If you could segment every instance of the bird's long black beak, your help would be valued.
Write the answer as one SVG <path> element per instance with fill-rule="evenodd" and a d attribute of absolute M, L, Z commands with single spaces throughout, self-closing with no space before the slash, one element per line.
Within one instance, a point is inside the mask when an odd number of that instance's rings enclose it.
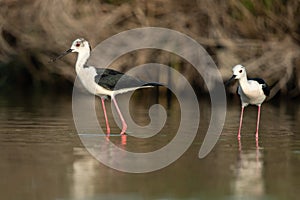
<path fill-rule="evenodd" d="M 49 63 L 54 62 L 59 59 L 72 52 L 73 50 L 74 49 L 70 49 L 66 51 L 61 54 L 57 57 L 50 60 Z"/>
<path fill-rule="evenodd" d="M 225 86 L 229 85 L 234 79 L 235 79 L 236 75 L 233 75 L 230 79 L 225 82 Z"/>

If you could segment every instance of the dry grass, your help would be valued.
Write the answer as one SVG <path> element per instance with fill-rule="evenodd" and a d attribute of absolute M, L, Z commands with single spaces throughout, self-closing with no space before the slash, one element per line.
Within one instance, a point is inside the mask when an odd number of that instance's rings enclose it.
<path fill-rule="evenodd" d="M 114 34 L 133 28 L 149 26 L 157 26 L 169 28 L 182 32 L 192 37 L 205 47 L 213 57 L 220 69 L 225 79 L 230 76 L 232 66 L 240 62 L 248 67 L 249 76 L 259 76 L 265 79 L 271 85 L 275 84 L 272 95 L 278 92 L 289 93 L 297 97 L 300 93 L 300 14 L 300 1 L 272 0 L 255 1 L 251 0 L 230 0 L 226 1 L 220 0 L 194 0 L 190 1 L 170 0 L 158 0 L 146 1 L 128 0 L 108 1 L 92 0 L 86 1 L 76 0 L 25 0 L 21 2 L 14 0 L 1 0 L 0 5 L 0 63 L 10 63 L 15 59 L 22 64 L 22 68 L 28 72 L 26 76 L 37 82 L 42 81 L 50 83 L 56 82 L 57 74 L 72 81 L 75 76 L 73 68 L 74 57 L 69 57 L 55 65 L 48 65 L 49 58 L 68 48 L 71 42 L 78 37 L 84 37 L 89 39 L 93 46 Z M 113 67 L 123 70 L 149 61 L 170 64 L 177 68 L 179 62 L 189 65 L 174 56 L 162 52 L 142 51 L 123 57 L 116 62 Z M 178 68 L 193 83 L 204 90 L 202 80 L 188 67 L 183 66 Z M 8 72 L 10 66 L 4 65 Z M 1 76 L 1 80 L 6 75 Z"/>

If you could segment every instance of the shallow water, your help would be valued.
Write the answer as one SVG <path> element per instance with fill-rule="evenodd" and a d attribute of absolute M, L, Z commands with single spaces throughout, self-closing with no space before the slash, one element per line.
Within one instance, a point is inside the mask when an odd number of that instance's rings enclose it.
<path fill-rule="evenodd" d="M 176 161 L 163 169 L 149 173 L 135 174 L 120 172 L 104 165 L 91 156 L 82 144 L 74 126 L 72 111 L 72 101 L 70 97 L 63 97 L 55 95 L 0 96 L 0 193 L 1 199 L 119 199 L 268 199 L 298 199 L 300 184 L 300 111 L 298 102 L 274 101 L 263 104 L 259 140 L 257 144 L 254 137 L 256 118 L 256 107 L 246 107 L 242 134 L 242 138 L 239 142 L 236 137 L 240 108 L 237 99 L 229 100 L 226 121 L 222 134 L 213 150 L 203 159 L 198 159 L 198 153 L 207 129 L 210 113 L 209 101 L 201 99 L 200 104 L 201 116 L 200 127 L 194 141 L 187 151 Z M 128 135 L 125 139 L 117 135 L 119 129 L 115 123 L 111 122 L 113 136 L 109 139 L 116 145 L 129 151 L 142 152 L 152 151 L 161 148 L 173 139 L 180 122 L 180 109 L 176 102 L 167 111 L 168 119 L 162 131 L 155 136 L 147 139 L 138 139 Z M 149 124 L 148 109 L 153 100 L 141 101 L 136 99 L 131 102 L 131 114 L 136 122 L 141 125 Z M 97 107 L 100 124 L 104 127 L 104 122 L 100 106 Z M 108 110 L 110 122 L 112 120 L 110 109 Z"/>

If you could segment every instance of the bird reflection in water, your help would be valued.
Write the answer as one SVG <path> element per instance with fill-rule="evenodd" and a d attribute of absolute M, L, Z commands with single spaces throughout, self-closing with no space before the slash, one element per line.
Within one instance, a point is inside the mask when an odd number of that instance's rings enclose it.
<path fill-rule="evenodd" d="M 119 133 L 117 137 L 120 137 L 120 143 L 122 148 L 124 148 L 126 146 L 127 142 L 127 135 L 125 134 L 119 135 Z M 107 142 L 111 142 L 111 139 L 110 141 L 111 134 L 107 134 L 105 137 Z"/>
<path fill-rule="evenodd" d="M 233 189 L 236 196 L 243 197 L 260 197 L 264 196 L 264 192 L 263 169 L 263 154 L 261 154 L 261 149 L 259 146 L 259 141 L 255 139 L 256 143 L 256 149 L 251 149 L 243 150 L 241 138 L 238 141 L 238 164 L 236 168 L 236 179 L 234 180 Z"/>

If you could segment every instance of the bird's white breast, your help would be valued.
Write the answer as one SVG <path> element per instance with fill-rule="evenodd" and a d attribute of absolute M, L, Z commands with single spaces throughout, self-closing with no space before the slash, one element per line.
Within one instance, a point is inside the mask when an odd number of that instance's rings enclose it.
<path fill-rule="evenodd" d="M 91 93 L 97 95 L 111 95 L 111 91 L 107 90 L 104 88 L 98 85 L 95 81 L 95 76 L 97 75 L 96 70 L 94 67 L 85 67 L 87 68 L 83 68 L 78 71 L 77 74 L 85 88 Z"/>
<path fill-rule="evenodd" d="M 253 98 L 258 97 L 264 95 L 262 88 L 262 85 L 257 82 L 258 81 L 248 80 L 248 85 L 249 83 L 247 90 L 245 91 L 250 98 L 252 97 Z"/>
<path fill-rule="evenodd" d="M 252 80 L 248 80 L 247 85 L 240 85 L 238 92 L 241 98 L 243 104 L 251 104 L 258 105 L 262 103 L 265 99 L 266 97 L 262 89 L 262 85 L 257 82 Z"/>

